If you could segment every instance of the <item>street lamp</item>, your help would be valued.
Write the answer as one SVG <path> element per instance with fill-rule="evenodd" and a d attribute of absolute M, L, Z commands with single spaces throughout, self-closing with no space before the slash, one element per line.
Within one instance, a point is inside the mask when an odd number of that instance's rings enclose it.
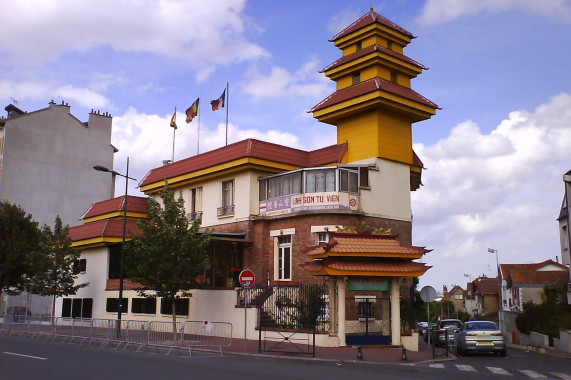
<path fill-rule="evenodd" d="M 118 310 L 116 329 L 117 329 L 117 337 L 121 337 L 121 327 L 122 307 L 123 293 L 124 271 L 124 253 L 126 234 L 127 211 L 128 189 L 128 180 L 131 179 L 136 181 L 136 179 L 129 177 L 129 157 L 127 157 L 126 174 L 124 175 L 100 165 L 93 166 L 93 169 L 103 172 L 108 172 L 113 175 L 117 175 L 125 178 L 125 190 L 123 206 L 124 210 L 123 217 L 123 224 L 122 239 L 120 259 L 119 287 Z"/>
<path fill-rule="evenodd" d="M 500 269 L 499 264 L 498 251 L 495 249 L 488 248 L 488 252 L 497 254 L 496 255 L 497 267 L 497 275 L 499 287 L 499 292 L 498 296 L 499 302 L 498 317 L 498 321 L 500 326 L 500 330 L 504 331 L 503 330 L 502 317 L 502 311 L 503 307 L 502 302 L 502 280 L 500 276 Z"/>

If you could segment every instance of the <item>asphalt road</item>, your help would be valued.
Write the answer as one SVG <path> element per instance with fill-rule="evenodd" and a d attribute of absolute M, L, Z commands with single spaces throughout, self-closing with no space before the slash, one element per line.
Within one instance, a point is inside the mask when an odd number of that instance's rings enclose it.
<path fill-rule="evenodd" d="M 199 354 L 191 357 L 172 354 L 168 356 L 150 352 L 136 352 L 129 350 L 115 350 L 109 347 L 101 348 L 97 345 L 74 344 L 35 338 L 29 338 L 0 335 L 0 379 L 15 379 L 19 380 L 38 379 L 78 380 L 85 379 L 227 379 L 233 380 L 272 379 L 325 379 L 329 380 L 346 379 L 447 379 L 503 379 L 506 375 L 491 373 L 486 367 L 504 367 L 513 372 L 511 379 L 532 378 L 525 373 L 516 371 L 518 366 L 537 362 L 544 366 L 545 371 L 537 372 L 549 378 L 566 379 L 550 373 L 570 373 L 571 360 L 562 358 L 550 358 L 520 351 L 508 353 L 508 358 L 498 358 L 475 356 L 437 364 L 443 366 L 433 367 L 429 363 L 410 365 L 323 362 L 319 361 L 239 356 L 226 354 L 222 357 L 214 355 L 206 356 Z M 474 371 L 460 369 L 457 364 L 474 367 Z"/>

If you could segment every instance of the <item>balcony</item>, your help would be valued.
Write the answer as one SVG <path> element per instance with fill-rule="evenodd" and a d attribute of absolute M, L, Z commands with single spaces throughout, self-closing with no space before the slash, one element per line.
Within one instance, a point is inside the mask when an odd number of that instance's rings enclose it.
<path fill-rule="evenodd" d="M 220 217 L 225 217 L 234 216 L 234 205 L 229 205 L 227 206 L 223 206 L 218 208 L 217 211 L 217 216 Z"/>
<path fill-rule="evenodd" d="M 187 213 L 187 218 L 189 221 L 193 221 L 199 217 L 202 216 L 202 211 L 198 211 L 200 212 L 193 212 Z"/>
<path fill-rule="evenodd" d="M 359 211 L 359 197 L 357 193 L 339 192 L 321 192 L 319 193 L 306 193 L 290 195 L 272 198 L 259 202 L 259 211 L 261 216 L 270 216 L 294 213 L 303 211 L 318 210 Z"/>

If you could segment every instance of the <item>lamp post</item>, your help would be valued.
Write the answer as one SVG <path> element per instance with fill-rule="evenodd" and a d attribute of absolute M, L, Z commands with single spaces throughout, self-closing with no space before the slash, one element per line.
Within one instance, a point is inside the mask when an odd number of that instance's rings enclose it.
<path fill-rule="evenodd" d="M 125 191 L 123 205 L 124 212 L 123 213 L 123 223 L 122 238 L 120 260 L 119 287 L 118 311 L 116 327 L 117 331 L 117 337 L 121 337 L 121 323 L 123 299 L 124 266 L 125 257 L 124 253 L 126 234 L 127 212 L 128 188 L 128 180 L 131 179 L 136 181 L 136 179 L 129 177 L 129 157 L 127 157 L 126 174 L 124 175 L 117 172 L 106 167 L 98 165 L 94 166 L 93 169 L 104 172 L 108 172 L 113 175 L 117 175 L 125 178 Z"/>
<path fill-rule="evenodd" d="M 500 274 L 498 251 L 496 249 L 488 248 L 488 252 L 497 254 L 496 255 L 497 267 L 497 273 L 499 288 L 499 292 L 498 296 L 499 300 L 498 319 L 500 330 L 504 331 L 503 330 L 502 315 L 502 307 L 503 309 L 502 300 L 502 280 Z"/>

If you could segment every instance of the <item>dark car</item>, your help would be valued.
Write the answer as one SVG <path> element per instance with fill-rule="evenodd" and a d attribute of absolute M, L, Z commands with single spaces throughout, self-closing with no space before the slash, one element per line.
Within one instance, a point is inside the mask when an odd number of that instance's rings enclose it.
<path fill-rule="evenodd" d="M 502 332 L 494 322 L 488 321 L 468 321 L 456 335 L 457 350 L 459 355 L 464 355 L 469 352 L 488 352 L 497 353 L 501 356 L 505 357 L 507 353 L 506 348 L 505 339 Z"/>
<path fill-rule="evenodd" d="M 439 322 L 437 328 L 434 330 L 433 335 L 434 343 L 437 347 L 441 347 L 445 346 L 446 341 L 446 337 L 448 337 L 448 346 L 454 345 L 455 341 L 455 334 L 461 330 L 462 326 L 462 322 L 458 319 L 444 319 Z"/>

